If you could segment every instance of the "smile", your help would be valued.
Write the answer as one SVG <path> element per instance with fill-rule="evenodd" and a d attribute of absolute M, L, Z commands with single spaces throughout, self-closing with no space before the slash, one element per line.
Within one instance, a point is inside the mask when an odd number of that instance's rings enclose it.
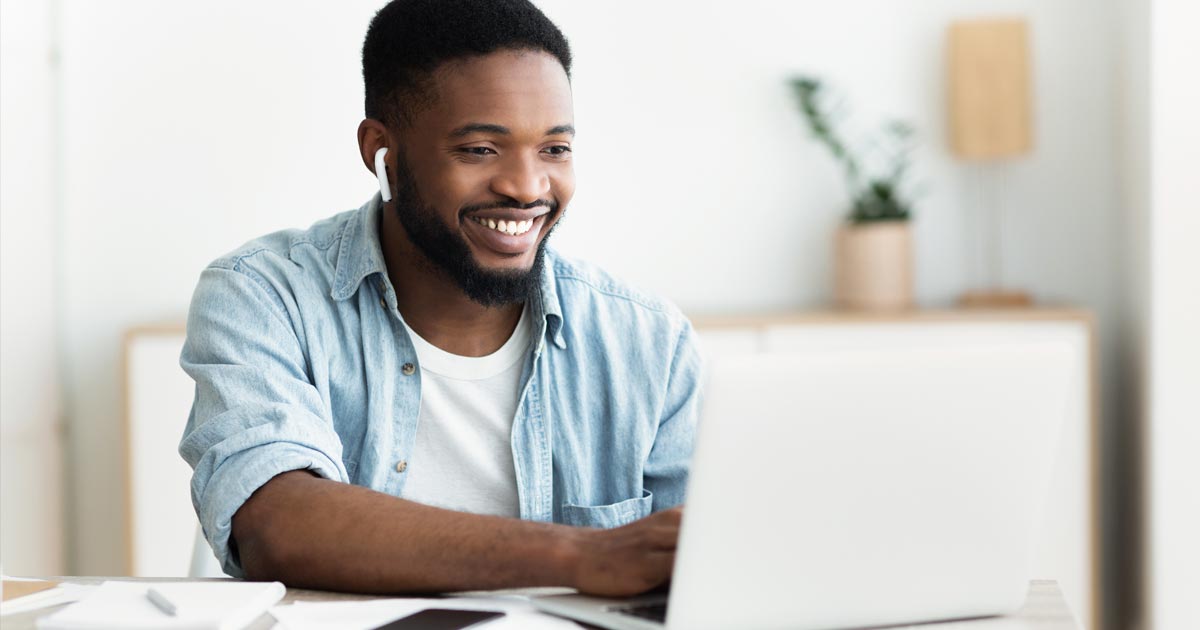
<path fill-rule="evenodd" d="M 471 217 L 471 220 L 483 226 L 504 234 L 512 236 L 522 235 L 531 229 L 536 219 L 522 221 L 508 220 L 499 220 L 487 218 Z"/>

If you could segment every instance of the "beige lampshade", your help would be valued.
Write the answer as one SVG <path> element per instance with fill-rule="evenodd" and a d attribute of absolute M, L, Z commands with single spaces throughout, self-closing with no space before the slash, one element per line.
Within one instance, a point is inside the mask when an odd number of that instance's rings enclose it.
<path fill-rule="evenodd" d="M 1020 156 L 1031 151 L 1033 144 L 1031 104 L 1030 63 L 1027 22 L 1020 18 L 960 21 L 953 23 L 948 30 L 948 86 L 951 148 L 958 157 L 971 160 L 987 160 Z"/>

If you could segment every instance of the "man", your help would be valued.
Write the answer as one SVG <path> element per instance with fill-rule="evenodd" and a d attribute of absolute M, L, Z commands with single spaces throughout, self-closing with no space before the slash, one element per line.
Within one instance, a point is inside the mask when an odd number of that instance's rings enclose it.
<path fill-rule="evenodd" d="M 382 8 L 370 25 L 362 51 L 367 114 L 357 130 L 362 161 L 381 178 L 381 194 L 363 206 L 298 231 L 271 233 L 216 261 L 203 272 L 192 303 L 181 364 L 198 386 L 180 452 L 193 467 L 192 498 L 205 533 L 227 573 L 303 587 L 368 592 L 420 592 L 563 584 L 594 594 L 629 595 L 659 586 L 670 578 L 697 411 L 700 367 L 692 329 L 677 309 L 545 248 L 548 237 L 566 210 L 575 186 L 571 154 L 574 133 L 568 44 L 558 29 L 526 0 L 397 0 Z M 612 243 L 619 248 L 622 227 L 613 226 Z"/>

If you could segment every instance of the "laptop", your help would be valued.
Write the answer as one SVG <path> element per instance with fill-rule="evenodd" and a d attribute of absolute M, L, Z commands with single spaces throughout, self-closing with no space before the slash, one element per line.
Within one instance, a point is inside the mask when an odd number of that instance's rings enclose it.
<path fill-rule="evenodd" d="M 533 604 L 543 611 L 611 629 L 843 628 L 914 623 L 1005 614 L 1020 609 L 1029 589 L 1032 541 L 1047 499 L 1054 455 L 1066 412 L 1066 387 L 1073 354 L 1066 344 L 1037 343 L 796 354 L 754 354 L 711 361 L 670 592 L 627 599 L 604 599 L 575 594 L 534 598 Z"/>

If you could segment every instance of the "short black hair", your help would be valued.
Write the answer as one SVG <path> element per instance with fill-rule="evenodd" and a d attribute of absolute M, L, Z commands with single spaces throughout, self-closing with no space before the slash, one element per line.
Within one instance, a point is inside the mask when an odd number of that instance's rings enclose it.
<path fill-rule="evenodd" d="M 392 0 L 377 13 L 370 23 L 363 46 L 362 59 L 365 88 L 365 116 L 391 124 L 408 125 L 417 107 L 428 103 L 428 91 L 434 70 L 446 62 L 506 50 L 544 51 L 559 60 L 569 79 L 572 59 L 568 42 L 560 30 L 529 0 Z"/>

